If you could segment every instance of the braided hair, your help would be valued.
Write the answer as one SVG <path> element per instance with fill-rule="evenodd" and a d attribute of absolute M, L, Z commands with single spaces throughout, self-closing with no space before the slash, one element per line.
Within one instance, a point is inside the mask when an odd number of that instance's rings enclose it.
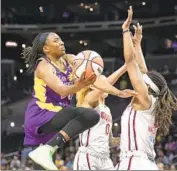
<path fill-rule="evenodd" d="M 159 88 L 160 92 L 159 94 L 155 93 L 150 87 L 149 90 L 150 92 L 153 96 L 158 98 L 158 100 L 156 102 L 155 107 L 153 112 L 155 116 L 155 122 L 158 126 L 158 129 L 157 134 L 162 135 L 167 135 L 169 131 L 169 129 L 172 123 L 172 112 L 173 110 L 177 110 L 177 99 L 175 96 L 168 87 L 167 83 L 165 79 L 160 73 L 153 71 L 149 72 L 147 74 L 150 78 L 156 85 Z"/>
<path fill-rule="evenodd" d="M 22 58 L 24 59 L 25 63 L 28 63 L 29 65 L 28 70 L 26 70 L 30 73 L 32 73 L 34 71 L 36 62 L 38 59 L 44 55 L 43 48 L 43 47 L 45 44 L 47 38 L 50 33 L 51 32 L 48 32 L 44 33 L 39 33 L 34 39 L 32 43 L 32 46 L 27 47 L 26 49 L 25 47 L 22 53 Z"/>

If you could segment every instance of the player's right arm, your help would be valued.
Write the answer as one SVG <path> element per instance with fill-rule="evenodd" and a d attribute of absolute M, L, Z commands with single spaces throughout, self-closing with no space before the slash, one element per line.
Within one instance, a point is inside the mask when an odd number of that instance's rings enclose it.
<path fill-rule="evenodd" d="M 116 88 L 113 86 L 112 86 L 126 71 L 126 65 L 123 65 L 123 66 L 113 73 L 108 77 L 106 79 L 106 77 L 102 75 L 99 77 L 97 79 L 94 83 L 95 87 L 100 88 L 98 89 L 93 90 L 87 94 L 84 100 L 85 103 L 91 105 L 98 100 L 101 94 L 103 93 L 107 93 L 112 95 L 121 96 L 123 98 L 129 97 L 137 94 L 134 91 L 128 90 L 121 91 Z M 102 90 L 104 91 L 101 91 Z"/>
<path fill-rule="evenodd" d="M 130 80 L 133 87 L 138 94 L 136 97 L 139 101 L 143 108 L 149 108 L 151 104 L 151 100 L 149 95 L 148 94 L 148 88 L 143 79 L 143 75 L 142 74 L 135 58 L 134 49 L 131 35 L 129 31 L 129 27 L 132 19 L 133 12 L 131 6 L 130 9 L 128 11 L 128 17 L 126 21 L 124 23 L 122 27 L 124 33 L 123 34 L 123 38 L 124 54 L 125 62 L 127 66 L 127 69 Z"/>
<path fill-rule="evenodd" d="M 112 85 L 114 85 L 117 81 L 127 70 L 126 64 L 123 65 L 123 66 L 114 72 L 109 76 L 107 78 L 108 82 Z"/>
<path fill-rule="evenodd" d="M 121 76 L 126 72 L 127 68 L 126 69 L 126 64 L 123 65 L 123 66 L 114 72 L 109 76 L 107 78 L 103 75 L 98 76 L 97 80 L 94 82 L 93 86 L 100 90 L 101 91 L 102 89 L 102 92 L 105 92 L 109 94 L 112 94 L 111 90 L 112 92 L 112 90 L 111 86 L 107 88 L 105 87 L 109 85 L 106 84 L 109 84 L 114 85 Z"/>
<path fill-rule="evenodd" d="M 73 94 L 77 92 L 86 86 L 92 84 L 95 79 L 95 77 L 93 75 L 87 79 L 82 78 L 77 82 L 73 85 L 64 85 L 63 83 L 55 74 L 54 68 L 47 62 L 44 60 L 39 63 L 35 72 L 35 74 L 38 78 L 43 80 L 48 87 L 49 87 L 58 94 L 64 97 L 65 96 L 69 96 L 67 95 Z"/>
<path fill-rule="evenodd" d="M 88 93 L 87 96 L 86 96 L 84 101 L 90 104 L 91 104 L 97 101 L 102 93 L 104 92 L 112 95 L 117 96 L 124 98 L 130 97 L 136 94 L 134 91 L 130 90 L 125 90 L 123 91 L 119 90 L 110 84 L 105 76 L 103 76 L 98 78 L 97 79 L 97 84 L 96 89 Z"/>

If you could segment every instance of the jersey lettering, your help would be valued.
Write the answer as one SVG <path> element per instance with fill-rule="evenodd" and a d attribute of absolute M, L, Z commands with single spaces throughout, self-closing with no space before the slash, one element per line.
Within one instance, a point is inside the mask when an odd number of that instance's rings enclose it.
<path fill-rule="evenodd" d="M 110 124 L 106 124 L 106 130 L 105 128 L 106 135 L 109 135 L 110 133 Z"/>
<path fill-rule="evenodd" d="M 103 105 L 99 105 L 93 110 L 96 110 L 100 115 L 100 119 L 98 123 L 94 126 L 91 128 L 89 133 L 88 135 L 88 130 L 84 131 L 83 133 L 79 135 L 80 137 L 80 142 L 81 146 L 84 146 L 90 148 L 88 149 L 92 149 L 95 151 L 99 153 L 105 153 L 109 154 L 110 153 L 109 138 L 110 133 L 112 128 L 112 117 L 109 108 Z M 89 134 L 89 138 L 88 136 Z"/>

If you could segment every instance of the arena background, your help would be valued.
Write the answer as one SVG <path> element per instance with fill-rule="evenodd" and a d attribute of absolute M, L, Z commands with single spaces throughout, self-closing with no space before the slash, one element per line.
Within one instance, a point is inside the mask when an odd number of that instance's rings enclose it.
<path fill-rule="evenodd" d="M 25 107 L 30 98 L 33 85 L 32 75 L 25 73 L 28 66 L 24 64 L 20 54 L 23 48 L 29 45 L 37 33 L 41 32 L 52 31 L 58 33 L 64 41 L 68 53 L 76 54 L 81 51 L 87 49 L 94 50 L 101 54 L 105 63 L 104 75 L 108 75 L 118 68 L 124 63 L 123 59 L 122 38 L 121 26 L 127 15 L 127 10 L 129 5 L 133 6 L 134 12 L 133 23 L 140 22 L 143 26 L 143 40 L 142 45 L 147 64 L 150 70 L 156 70 L 161 72 L 167 80 L 170 88 L 177 95 L 177 0 L 146 0 L 142 1 L 138 0 L 55 0 L 48 1 L 44 0 L 29 1 L 17 0 L 2 0 L 1 19 L 1 47 L 2 51 L 1 58 L 1 135 L 1 170 L 14 170 L 21 169 L 30 170 L 33 166 L 27 156 L 29 149 L 23 149 L 23 138 L 24 134 L 23 125 Z M 160 168 L 166 170 L 175 170 L 177 167 L 177 112 L 173 114 L 173 124 L 171 128 L 170 133 L 167 137 L 157 137 L 156 148 L 157 155 L 156 160 Z M 56 164 L 60 170 L 71 170 L 73 159 L 79 144 L 77 137 L 64 148 L 58 151 L 56 158 Z M 109 96 L 106 102 L 111 109 L 114 121 L 113 131 L 115 137 L 120 135 L 120 119 L 122 112 L 129 101 L 115 97 Z M 115 86 L 121 89 L 131 88 L 128 76 L 125 74 Z M 111 156 L 115 165 L 118 159 L 119 147 L 115 147 L 111 149 Z M 73 105 L 75 104 L 75 100 L 73 100 Z"/>

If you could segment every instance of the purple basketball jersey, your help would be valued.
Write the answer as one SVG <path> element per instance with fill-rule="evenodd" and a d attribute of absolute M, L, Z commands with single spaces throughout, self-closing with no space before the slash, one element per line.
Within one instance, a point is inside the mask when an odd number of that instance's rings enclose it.
<path fill-rule="evenodd" d="M 44 83 L 44 81 L 36 77 L 34 79 L 34 90 L 32 94 L 32 99 L 29 103 L 26 110 L 25 115 L 25 125 L 24 123 L 25 132 L 24 145 L 38 145 L 42 143 L 46 143 L 54 134 L 38 134 L 38 128 L 42 126 L 44 124 L 50 121 L 55 115 L 58 111 L 62 110 L 62 108 L 71 106 L 71 102 L 72 96 L 62 97 L 55 92 Z M 55 64 L 51 62 L 48 58 L 43 58 L 46 60 L 55 68 L 56 72 L 56 76 L 66 85 L 72 85 L 73 83 L 71 80 L 71 75 L 72 69 L 67 61 L 66 62 L 66 72 L 63 72 L 58 69 L 55 65 Z"/>

